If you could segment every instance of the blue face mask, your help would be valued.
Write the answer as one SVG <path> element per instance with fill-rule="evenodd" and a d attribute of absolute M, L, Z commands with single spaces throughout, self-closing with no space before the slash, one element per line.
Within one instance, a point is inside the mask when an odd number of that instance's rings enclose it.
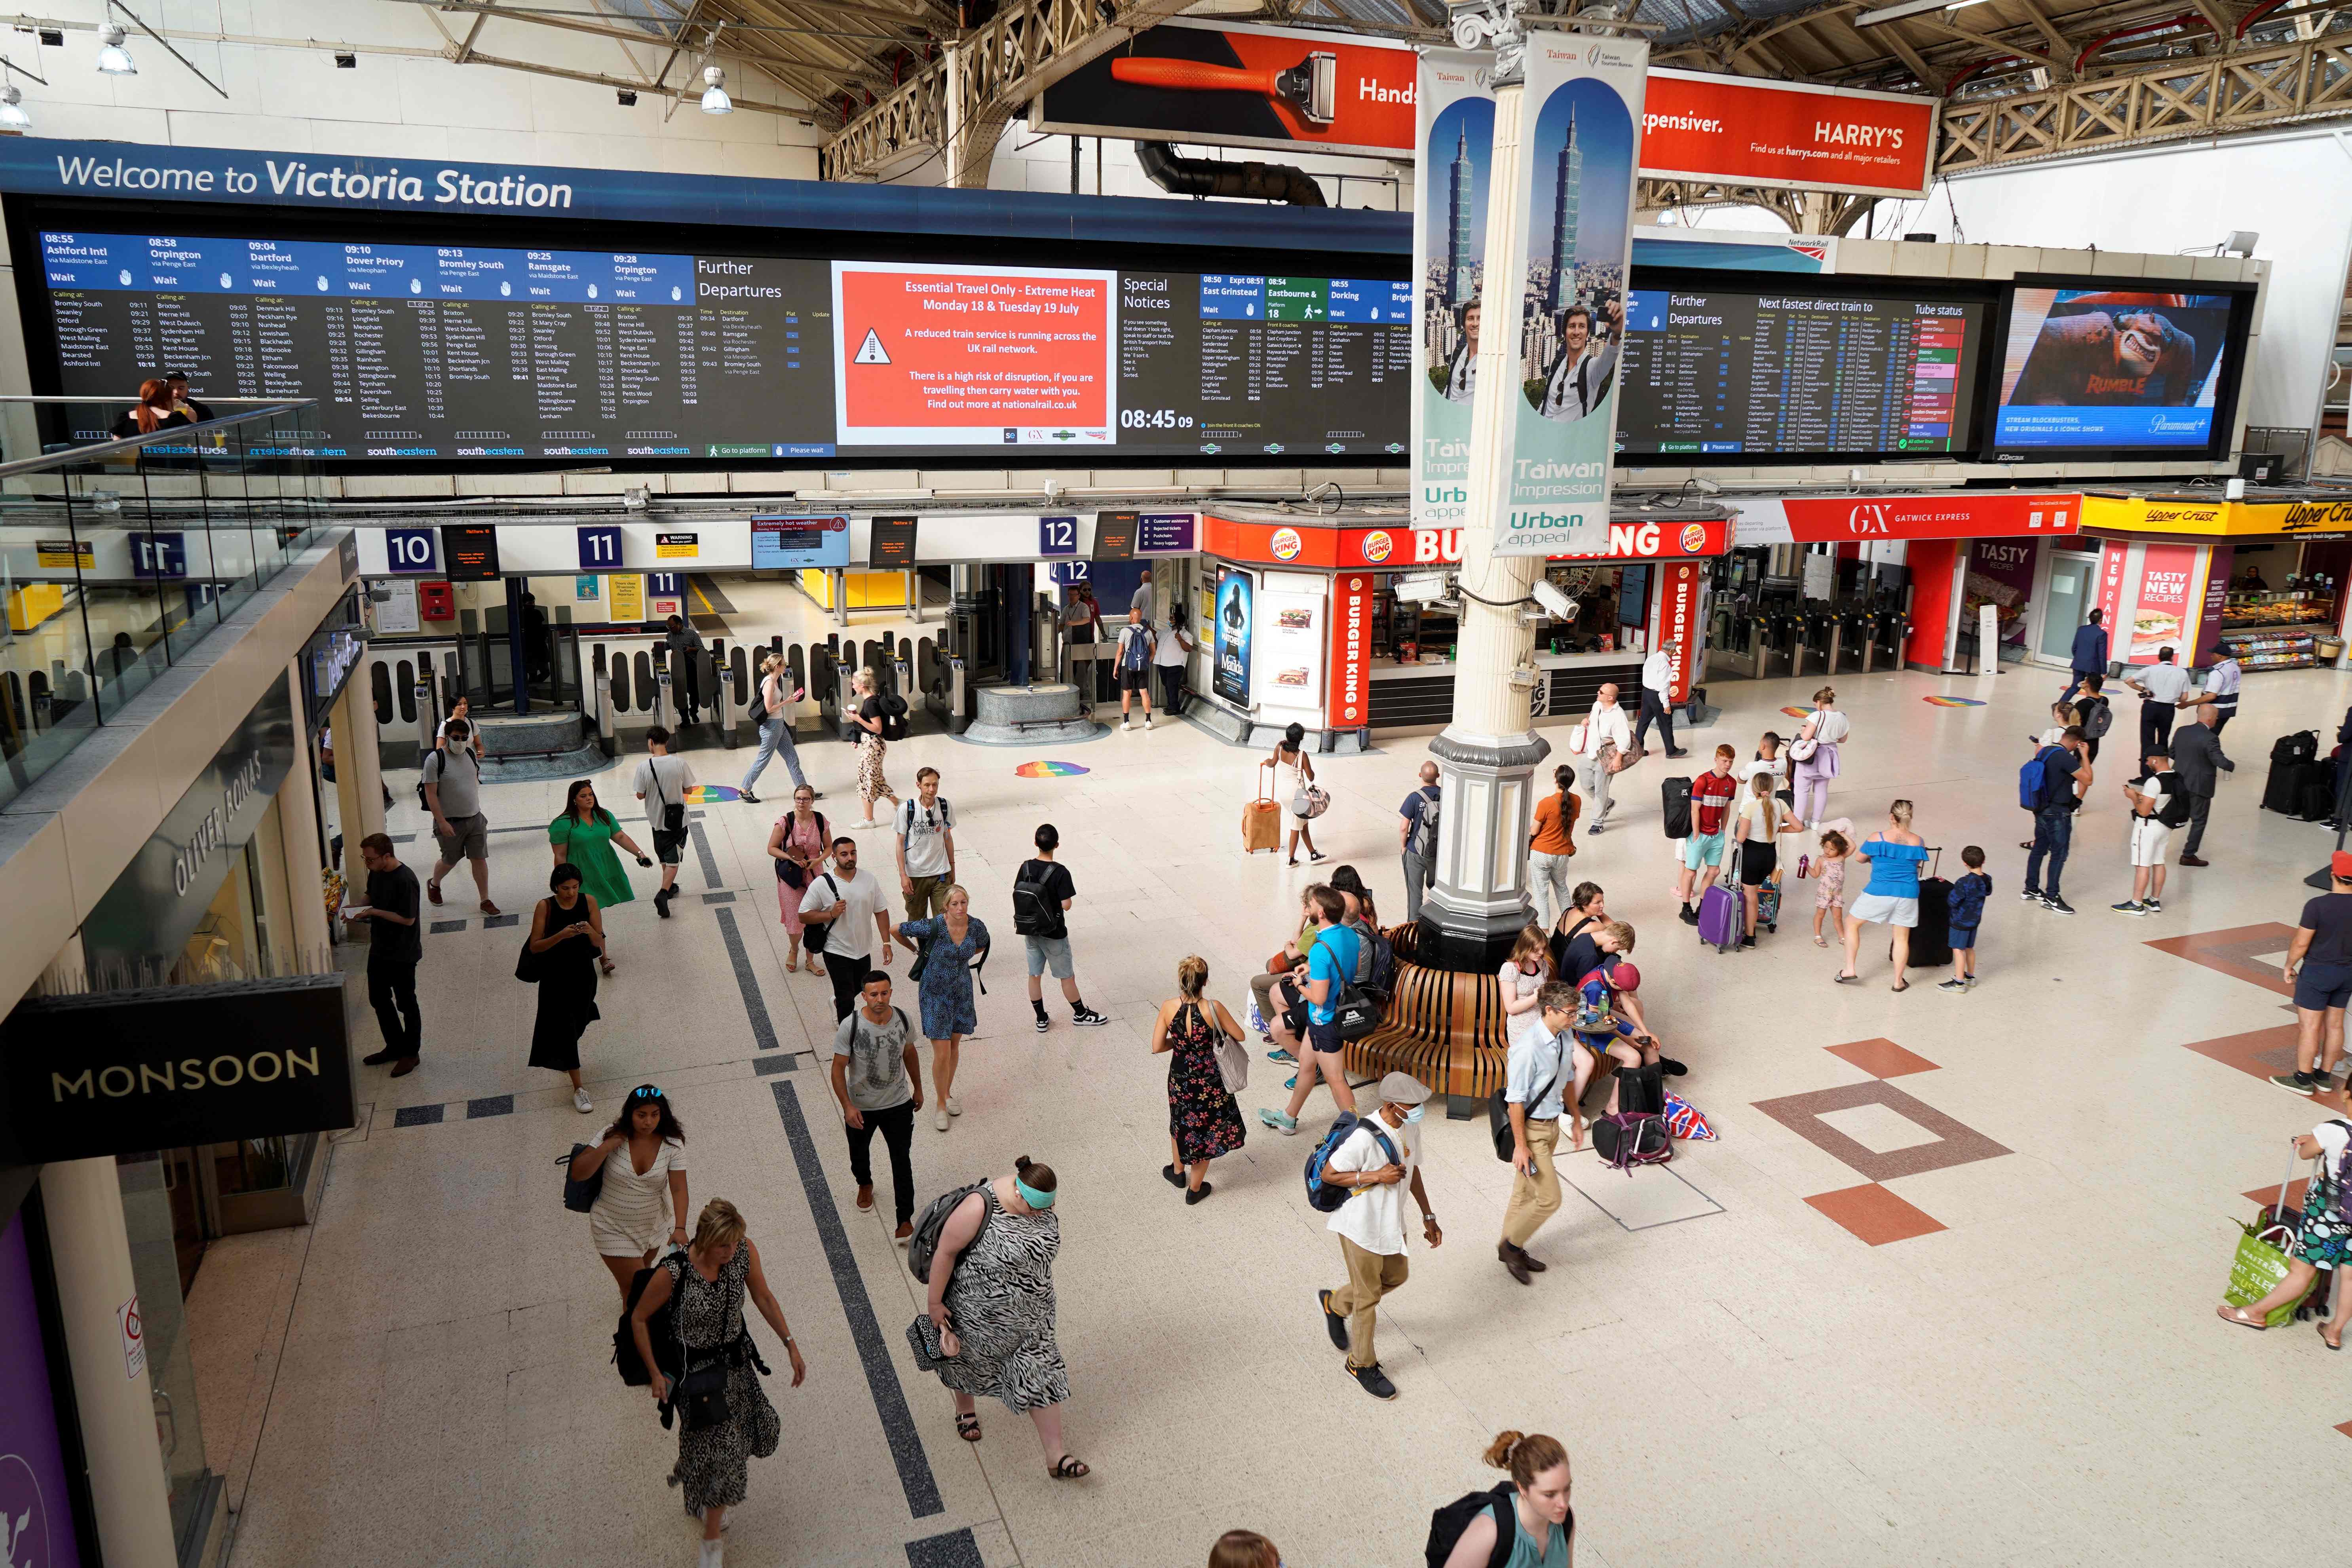
<path fill-rule="evenodd" d="M 1052 1192 L 1043 1192 L 1030 1186 L 1017 1176 L 1014 1179 L 1017 1193 L 1029 1207 L 1038 1210 L 1051 1209 L 1057 1194 Z"/>
<path fill-rule="evenodd" d="M 1426 1108 L 1425 1103 L 1413 1105 L 1405 1112 L 1404 1122 L 1409 1125 L 1419 1123 L 1423 1119 Z"/>

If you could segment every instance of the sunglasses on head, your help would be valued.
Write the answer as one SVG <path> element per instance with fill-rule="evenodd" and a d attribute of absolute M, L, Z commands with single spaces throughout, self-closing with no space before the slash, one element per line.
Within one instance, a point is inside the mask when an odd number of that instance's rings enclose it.
<path fill-rule="evenodd" d="M 631 1091 L 629 1098 L 633 1100 L 657 1100 L 665 1098 L 663 1092 L 658 1087 L 648 1084 L 640 1086 Z"/>

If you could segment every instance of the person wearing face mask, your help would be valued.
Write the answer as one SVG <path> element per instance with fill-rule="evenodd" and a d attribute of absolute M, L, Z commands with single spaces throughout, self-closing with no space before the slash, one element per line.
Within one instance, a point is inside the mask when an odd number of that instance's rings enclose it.
<path fill-rule="evenodd" d="M 1062 1434 L 1062 1407 L 1070 1396 L 1066 1367 L 1057 1344 L 1052 1268 L 1058 1251 L 1057 1179 L 1053 1169 L 1022 1156 L 1013 1171 L 969 1194 L 947 1217 L 929 1270 L 928 1312 L 940 1352 L 937 1372 L 954 1398 L 957 1433 L 969 1443 L 982 1437 L 975 1397 L 986 1394 L 1031 1417 L 1055 1479 L 1076 1479 L 1090 1474 L 1089 1467 L 1066 1452 Z"/>
<path fill-rule="evenodd" d="M 2224 1302 L 2216 1310 L 2225 1321 L 2260 1331 L 2270 1312 L 2301 1300 L 2312 1287 L 2319 1270 L 2338 1270 L 2352 1251 L 2352 1228 L 2338 1215 L 2338 1195 L 2346 1178 L 2344 1168 L 2347 1149 L 2352 1147 L 2352 1122 L 2334 1118 L 2291 1140 L 2300 1158 L 2318 1161 L 2318 1168 L 2301 1200 L 2303 1222 L 2289 1249 L 2291 1260 L 2286 1277 L 2266 1295 L 2242 1309 Z M 2352 1289 L 2336 1281 L 2332 1319 L 2318 1329 L 2319 1336 L 2331 1351 L 2341 1351 L 2347 1320 L 2352 1320 Z"/>
<path fill-rule="evenodd" d="M 1482 1456 L 1486 1466 L 1508 1471 L 1511 1479 L 1485 1493 L 1475 1493 L 1439 1511 L 1432 1533 L 1466 1519 L 1443 1561 L 1444 1568 L 1485 1568 L 1498 1562 L 1511 1568 L 1566 1568 L 1572 1561 L 1573 1512 L 1570 1504 L 1571 1477 L 1568 1452 L 1557 1437 L 1507 1430 L 1497 1435 Z"/>
<path fill-rule="evenodd" d="M 1406 1073 L 1391 1071 L 1378 1085 L 1379 1106 L 1370 1118 L 1360 1123 L 1324 1163 L 1323 1182 L 1352 1192 L 1331 1216 L 1328 1227 L 1338 1235 L 1348 1279 L 1340 1289 L 1318 1292 L 1329 1339 L 1345 1355 L 1343 1370 L 1368 1393 L 1381 1400 L 1394 1400 L 1397 1391 L 1379 1363 L 1375 1342 L 1376 1310 L 1382 1300 L 1402 1287 L 1408 1274 L 1402 1189 L 1409 1187 L 1423 1216 L 1424 1240 L 1433 1248 L 1442 1245 L 1443 1235 L 1426 1196 L 1421 1171 L 1421 1124 L 1432 1090 Z"/>

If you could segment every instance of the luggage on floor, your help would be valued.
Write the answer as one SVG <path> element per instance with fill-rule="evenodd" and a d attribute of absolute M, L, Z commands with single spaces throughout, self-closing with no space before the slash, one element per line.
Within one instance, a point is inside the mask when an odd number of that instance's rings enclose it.
<path fill-rule="evenodd" d="M 2315 731 L 2306 731 L 2282 737 L 2272 747 L 2272 761 L 2261 805 L 2265 809 L 2289 816 L 2299 815 L 2304 805 L 2305 789 L 2314 775 L 2327 773 L 2316 763 L 2318 736 Z"/>
<path fill-rule="evenodd" d="M 1258 795 L 1244 805 L 1242 822 L 1245 855 L 1261 850 L 1276 851 L 1280 847 L 1283 827 L 1283 812 L 1280 804 L 1274 798 L 1271 775 L 1274 764 L 1269 761 L 1260 763 L 1261 775 Z"/>
<path fill-rule="evenodd" d="M 2233 1308 L 2247 1308 L 2286 1279 L 2290 1266 L 2289 1247 L 2302 1228 L 2301 1212 L 2284 1205 L 2284 1195 L 2292 1183 L 2296 1156 L 2291 1152 L 2277 1204 L 2263 1205 L 2252 1222 L 2239 1221 L 2241 1232 L 2224 1294 L 2224 1303 Z M 2276 1328 L 2294 1321 L 2305 1296 L 2279 1307 L 2265 1315 L 2265 1326 Z"/>
<path fill-rule="evenodd" d="M 2308 822 L 2325 822 L 2335 816 L 2336 792 L 2330 766 L 2323 762 L 2306 765 L 2295 814 L 2300 819 Z"/>
<path fill-rule="evenodd" d="M 2270 759 L 2274 765 L 2284 763 L 2306 763 L 2315 760 L 2318 754 L 2319 733 L 2315 730 L 2295 732 L 2281 737 L 2273 742 Z"/>
<path fill-rule="evenodd" d="M 1948 900 L 1952 883 L 1939 878 L 1923 879 L 1919 885 L 1917 921 L 1909 938 L 1907 966 L 1912 968 L 1948 965 L 1952 962 Z"/>
<path fill-rule="evenodd" d="M 1630 1176 L 1634 1165 L 1666 1163 L 1672 1159 L 1672 1140 L 1664 1115 L 1665 1100 L 1661 1066 L 1653 1063 L 1638 1068 L 1619 1067 L 1614 1074 L 1618 1088 L 1618 1110 L 1594 1119 L 1591 1129 L 1596 1152 L 1612 1168 L 1625 1171 Z"/>
<path fill-rule="evenodd" d="M 1781 902 L 1781 872 L 1777 869 L 1758 889 L 1758 921 L 1766 931 L 1777 931 L 1777 922 Z"/>
<path fill-rule="evenodd" d="M 1692 829 L 1691 792 L 1692 779 L 1686 776 L 1665 779 L 1661 783 L 1664 836 L 1671 840 L 1689 837 Z"/>
<path fill-rule="evenodd" d="M 1699 901 L 1697 929 L 1701 941 L 1727 953 L 1740 949 L 1746 936 L 1746 904 L 1738 882 L 1738 846 L 1733 846 L 1718 879 L 1706 889 Z"/>

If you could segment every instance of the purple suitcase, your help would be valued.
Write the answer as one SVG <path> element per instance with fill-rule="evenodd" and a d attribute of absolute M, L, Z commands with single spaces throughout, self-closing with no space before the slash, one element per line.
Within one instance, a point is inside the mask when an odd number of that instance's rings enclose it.
<path fill-rule="evenodd" d="M 1699 903 L 1697 930 L 1701 941 L 1726 952 L 1741 949 L 1745 934 L 1745 900 L 1736 888 L 1727 888 L 1719 882 L 1706 889 Z"/>

